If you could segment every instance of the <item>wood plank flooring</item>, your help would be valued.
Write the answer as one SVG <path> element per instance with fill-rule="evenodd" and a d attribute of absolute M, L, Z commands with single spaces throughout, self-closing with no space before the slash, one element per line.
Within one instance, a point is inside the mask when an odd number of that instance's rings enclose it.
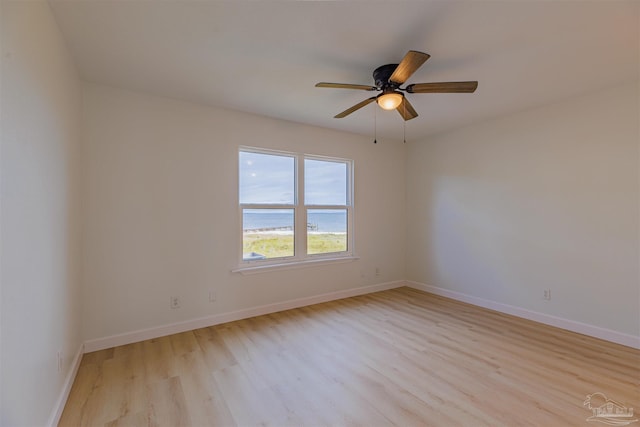
<path fill-rule="evenodd" d="M 96 352 L 84 356 L 59 426 L 303 426 L 327 425 L 344 426 L 583 426 L 595 424 L 585 420 L 593 414 L 583 403 L 588 395 L 598 392 L 640 413 L 640 351 L 461 303 L 408 288 L 401 288 L 267 315 Z"/>

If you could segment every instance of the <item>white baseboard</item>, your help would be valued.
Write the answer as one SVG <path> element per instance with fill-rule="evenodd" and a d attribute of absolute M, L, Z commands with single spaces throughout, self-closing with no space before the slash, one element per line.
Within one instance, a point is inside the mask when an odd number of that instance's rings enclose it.
<path fill-rule="evenodd" d="M 406 281 L 395 281 L 385 283 L 355 288 L 333 292 L 271 304 L 198 318 L 147 329 L 134 331 L 86 341 L 83 345 L 86 353 L 160 337 L 224 323 L 276 312 L 361 295 L 406 286 Z"/>
<path fill-rule="evenodd" d="M 482 307 L 552 326 L 634 348 L 640 349 L 640 337 L 559 317 L 485 299 L 462 293 L 417 282 L 407 281 L 406 285 L 412 288 Z"/>
<path fill-rule="evenodd" d="M 58 425 L 70 392 L 78 371 L 84 352 L 84 344 L 81 344 L 72 362 L 69 370 L 67 374 L 58 398 L 47 423 L 47 426 L 54 427 Z"/>

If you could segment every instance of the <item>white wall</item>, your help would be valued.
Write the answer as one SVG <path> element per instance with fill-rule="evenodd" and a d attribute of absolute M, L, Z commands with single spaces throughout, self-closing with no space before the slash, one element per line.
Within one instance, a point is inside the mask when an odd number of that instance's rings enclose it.
<path fill-rule="evenodd" d="M 84 88 L 86 170 L 84 192 L 86 215 L 83 316 L 83 337 L 90 340 L 212 315 L 404 278 L 404 150 L 402 142 L 381 142 L 374 146 L 370 138 L 114 89 L 88 84 Z M 353 262 L 293 270 L 267 272 L 249 276 L 230 272 L 237 267 L 240 241 L 237 189 L 238 146 L 247 145 L 355 159 L 356 252 L 362 259 Z M 169 299 L 174 294 L 182 299 L 181 309 L 169 309 Z M 209 289 L 217 291 L 217 302 L 208 302 Z M 381 276 L 375 277 L 375 266 L 380 268 Z"/>
<path fill-rule="evenodd" d="M 79 161 L 81 89 L 75 69 L 64 45 L 47 3 L 39 1 L 16 1 L 2 3 L 2 145 L 0 169 L 1 197 L 1 342 L 2 390 L 0 424 L 34 426 L 45 425 L 53 414 L 73 358 L 81 346 L 79 307 Z M 57 351 L 63 354 L 62 371 L 57 370 Z"/>
<path fill-rule="evenodd" d="M 409 145 L 407 152 L 407 277 L 411 280 L 461 293 L 635 336 L 640 336 L 639 226 L 638 85 L 634 83 L 462 129 Z M 552 301 L 543 301 L 544 288 L 552 289 Z"/>

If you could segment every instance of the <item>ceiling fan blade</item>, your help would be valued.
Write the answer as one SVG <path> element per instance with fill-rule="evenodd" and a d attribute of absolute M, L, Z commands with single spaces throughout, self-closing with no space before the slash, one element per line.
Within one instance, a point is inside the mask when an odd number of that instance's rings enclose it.
<path fill-rule="evenodd" d="M 320 82 L 315 85 L 315 87 L 328 88 L 351 89 L 371 91 L 377 90 L 378 89 L 374 86 L 363 85 L 353 84 L 331 83 L 325 82 Z"/>
<path fill-rule="evenodd" d="M 418 114 L 408 100 L 404 97 L 403 96 L 403 100 L 401 104 L 396 109 L 403 118 L 406 121 L 410 120 L 418 116 Z"/>
<path fill-rule="evenodd" d="M 388 80 L 399 85 L 400 85 L 407 81 L 412 74 L 431 56 L 428 54 L 416 51 L 410 50 L 404 57 Z"/>
<path fill-rule="evenodd" d="M 352 113 L 363 107 L 376 100 L 376 97 L 371 97 L 359 103 L 340 113 L 333 117 L 336 118 L 343 118 Z"/>
<path fill-rule="evenodd" d="M 473 93 L 476 89 L 478 85 L 478 81 L 467 81 L 465 82 L 450 82 L 428 83 L 411 84 L 406 87 L 406 91 L 410 93 Z"/>

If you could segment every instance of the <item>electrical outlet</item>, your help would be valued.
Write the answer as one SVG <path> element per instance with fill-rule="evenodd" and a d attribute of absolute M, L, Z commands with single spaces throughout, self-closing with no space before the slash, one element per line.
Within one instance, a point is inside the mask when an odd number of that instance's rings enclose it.
<path fill-rule="evenodd" d="M 377 267 L 375 269 L 375 276 L 380 276 L 380 269 L 381 268 Z"/>
<path fill-rule="evenodd" d="M 58 351 L 56 356 L 57 370 L 59 372 L 63 371 L 62 370 L 63 361 L 62 352 L 60 351 Z"/>
<path fill-rule="evenodd" d="M 215 302 L 217 298 L 216 292 L 214 290 L 210 290 L 212 291 L 209 291 L 209 302 Z"/>
<path fill-rule="evenodd" d="M 544 289 L 543 294 L 543 299 L 549 301 L 551 300 L 551 290 L 549 289 Z"/>
<path fill-rule="evenodd" d="M 180 301 L 179 297 L 175 296 L 170 298 L 170 307 L 171 309 L 175 309 L 180 308 Z"/>

